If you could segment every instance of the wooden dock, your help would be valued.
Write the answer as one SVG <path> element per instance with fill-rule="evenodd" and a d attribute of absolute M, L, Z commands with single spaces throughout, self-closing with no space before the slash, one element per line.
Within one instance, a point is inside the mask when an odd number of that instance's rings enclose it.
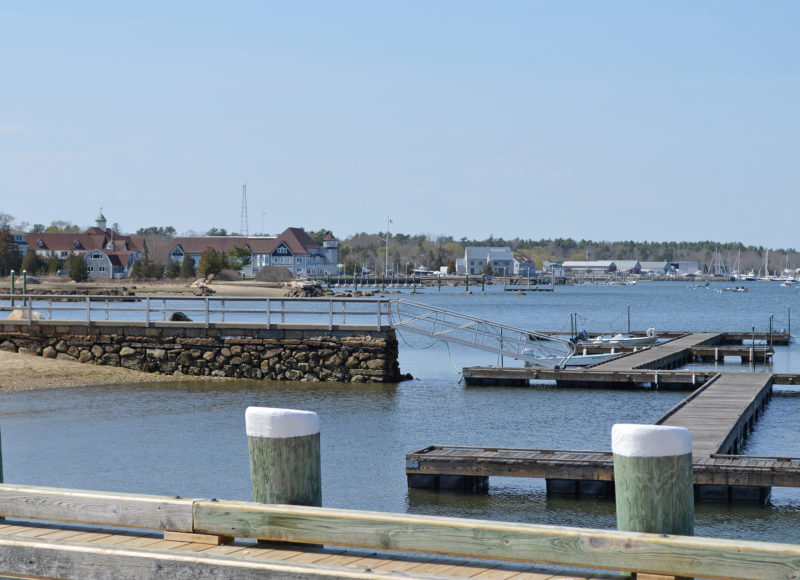
<path fill-rule="evenodd" d="M 692 435 L 696 493 L 697 499 L 766 502 L 773 486 L 800 487 L 800 461 L 783 458 L 741 458 L 736 455 L 742 447 L 747 433 L 752 429 L 771 396 L 774 379 L 772 373 L 725 373 L 703 378 L 703 385 L 656 421 L 657 425 L 676 426 L 688 429 Z M 610 452 L 430 446 L 406 455 L 406 471 L 409 487 L 456 488 L 478 490 L 487 488 L 489 476 L 533 477 L 546 479 L 548 493 L 613 497 L 613 465 Z M 673 355 L 674 350 L 661 357 L 640 357 L 643 364 L 657 364 Z M 623 369 L 609 372 L 634 372 Z"/>
<path fill-rule="evenodd" d="M 697 359 L 723 362 L 725 356 L 737 356 L 743 361 L 764 361 L 771 358 L 773 351 L 766 343 L 753 346 L 728 344 L 729 333 L 700 332 L 677 334 L 667 341 L 642 349 L 622 348 L 623 352 L 618 357 L 608 361 L 584 367 L 557 369 L 526 367 L 467 367 L 462 370 L 462 377 L 467 385 L 527 386 L 532 381 L 554 381 L 560 386 L 604 386 L 612 388 L 644 386 L 654 388 L 693 389 L 703 384 L 717 373 L 710 371 L 681 371 L 675 370 Z M 792 384 L 796 381 L 800 382 L 800 375 L 787 374 L 783 380 L 788 382 L 779 384 Z M 587 352 L 608 352 L 611 347 L 586 347 Z"/>

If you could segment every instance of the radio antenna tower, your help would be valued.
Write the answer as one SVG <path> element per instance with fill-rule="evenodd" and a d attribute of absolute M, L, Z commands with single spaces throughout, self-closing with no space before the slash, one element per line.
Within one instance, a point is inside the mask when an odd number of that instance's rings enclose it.
<path fill-rule="evenodd" d="M 240 230 L 240 235 L 247 237 L 249 237 L 248 219 L 247 210 L 246 183 L 242 185 L 241 219 Z"/>

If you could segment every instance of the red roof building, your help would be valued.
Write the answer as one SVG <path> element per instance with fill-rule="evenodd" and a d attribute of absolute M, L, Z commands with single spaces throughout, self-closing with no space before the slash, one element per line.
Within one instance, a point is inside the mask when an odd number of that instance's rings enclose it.
<path fill-rule="evenodd" d="M 65 259 L 72 255 L 83 255 L 88 267 L 90 278 L 97 279 L 128 278 L 134 262 L 143 256 L 145 248 L 144 238 L 121 235 L 106 227 L 106 219 L 101 212 L 96 221 L 97 225 L 88 229 L 82 233 L 29 233 L 24 237 L 30 251 L 34 251 L 41 257 L 46 259 L 54 256 L 60 259 Z"/>

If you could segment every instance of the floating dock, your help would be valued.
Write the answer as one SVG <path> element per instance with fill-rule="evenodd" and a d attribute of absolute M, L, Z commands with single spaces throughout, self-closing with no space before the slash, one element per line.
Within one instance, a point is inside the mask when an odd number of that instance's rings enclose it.
<path fill-rule="evenodd" d="M 768 344 L 749 345 L 729 344 L 741 338 L 737 333 L 702 333 L 674 333 L 668 341 L 638 350 L 622 347 L 619 357 L 608 361 L 580 368 L 488 367 L 467 367 L 462 370 L 462 377 L 467 385 L 527 386 L 533 381 L 555 381 L 558 386 L 599 387 L 612 388 L 629 387 L 640 387 L 682 389 L 695 389 L 715 375 L 717 371 L 675 370 L 698 359 L 722 362 L 726 356 L 737 356 L 743 361 L 763 362 L 771 359 L 773 351 Z M 800 375 L 785 374 L 775 384 L 800 384 Z M 612 347 L 586 346 L 587 352 L 609 352 Z"/>
<path fill-rule="evenodd" d="M 800 487 L 800 460 L 783 458 L 749 458 L 735 456 L 741 448 L 747 433 L 752 430 L 771 395 L 773 380 L 771 373 L 719 373 L 656 421 L 657 425 L 685 427 L 692 434 L 696 492 L 697 499 L 766 502 L 773 486 Z M 410 487 L 430 487 L 481 490 L 487 488 L 489 476 L 532 477 L 546 479 L 548 493 L 564 495 L 613 497 L 613 462 L 610 452 L 459 447 L 433 445 L 406 455 L 406 473 Z"/>
<path fill-rule="evenodd" d="M 536 380 L 554 381 L 560 386 L 619 388 L 640 386 L 694 390 L 689 396 L 656 421 L 657 425 L 676 426 L 688 429 L 692 433 L 695 493 L 699 500 L 766 503 L 774 486 L 800 487 L 800 459 L 738 456 L 748 432 L 752 430 L 771 396 L 773 384 L 800 384 L 800 375 L 762 372 L 719 373 L 715 371 L 676 370 L 698 357 L 741 356 L 753 361 L 760 349 L 762 360 L 773 354 L 768 344 L 730 346 L 727 341 L 741 339 L 721 333 L 682 333 L 663 343 L 641 350 L 627 352 L 612 360 L 587 367 L 559 369 L 523 368 L 463 368 L 463 379 L 470 385 L 527 385 Z M 609 451 L 586 451 L 482 448 L 432 445 L 406 455 L 408 487 L 480 490 L 488 488 L 488 476 L 532 477 L 546 479 L 548 494 L 603 497 L 613 497 L 613 460 Z"/>

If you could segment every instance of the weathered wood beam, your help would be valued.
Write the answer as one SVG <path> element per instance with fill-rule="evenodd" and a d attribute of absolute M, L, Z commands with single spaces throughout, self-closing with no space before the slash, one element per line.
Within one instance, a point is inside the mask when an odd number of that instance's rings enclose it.
<path fill-rule="evenodd" d="M 189 498 L 179 498 L 172 496 L 157 496 L 108 492 L 0 484 L 0 512 L 2 516 L 140 528 L 193 532 L 192 506 L 195 500 Z"/>
<path fill-rule="evenodd" d="M 800 546 L 796 545 L 624 532 L 463 519 L 293 506 L 264 505 L 241 502 L 200 502 L 195 503 L 195 527 L 198 532 L 285 541 L 495 559 L 499 560 L 532 562 L 606 570 L 632 570 L 650 573 L 728 579 L 796 579 L 800 573 Z"/>

